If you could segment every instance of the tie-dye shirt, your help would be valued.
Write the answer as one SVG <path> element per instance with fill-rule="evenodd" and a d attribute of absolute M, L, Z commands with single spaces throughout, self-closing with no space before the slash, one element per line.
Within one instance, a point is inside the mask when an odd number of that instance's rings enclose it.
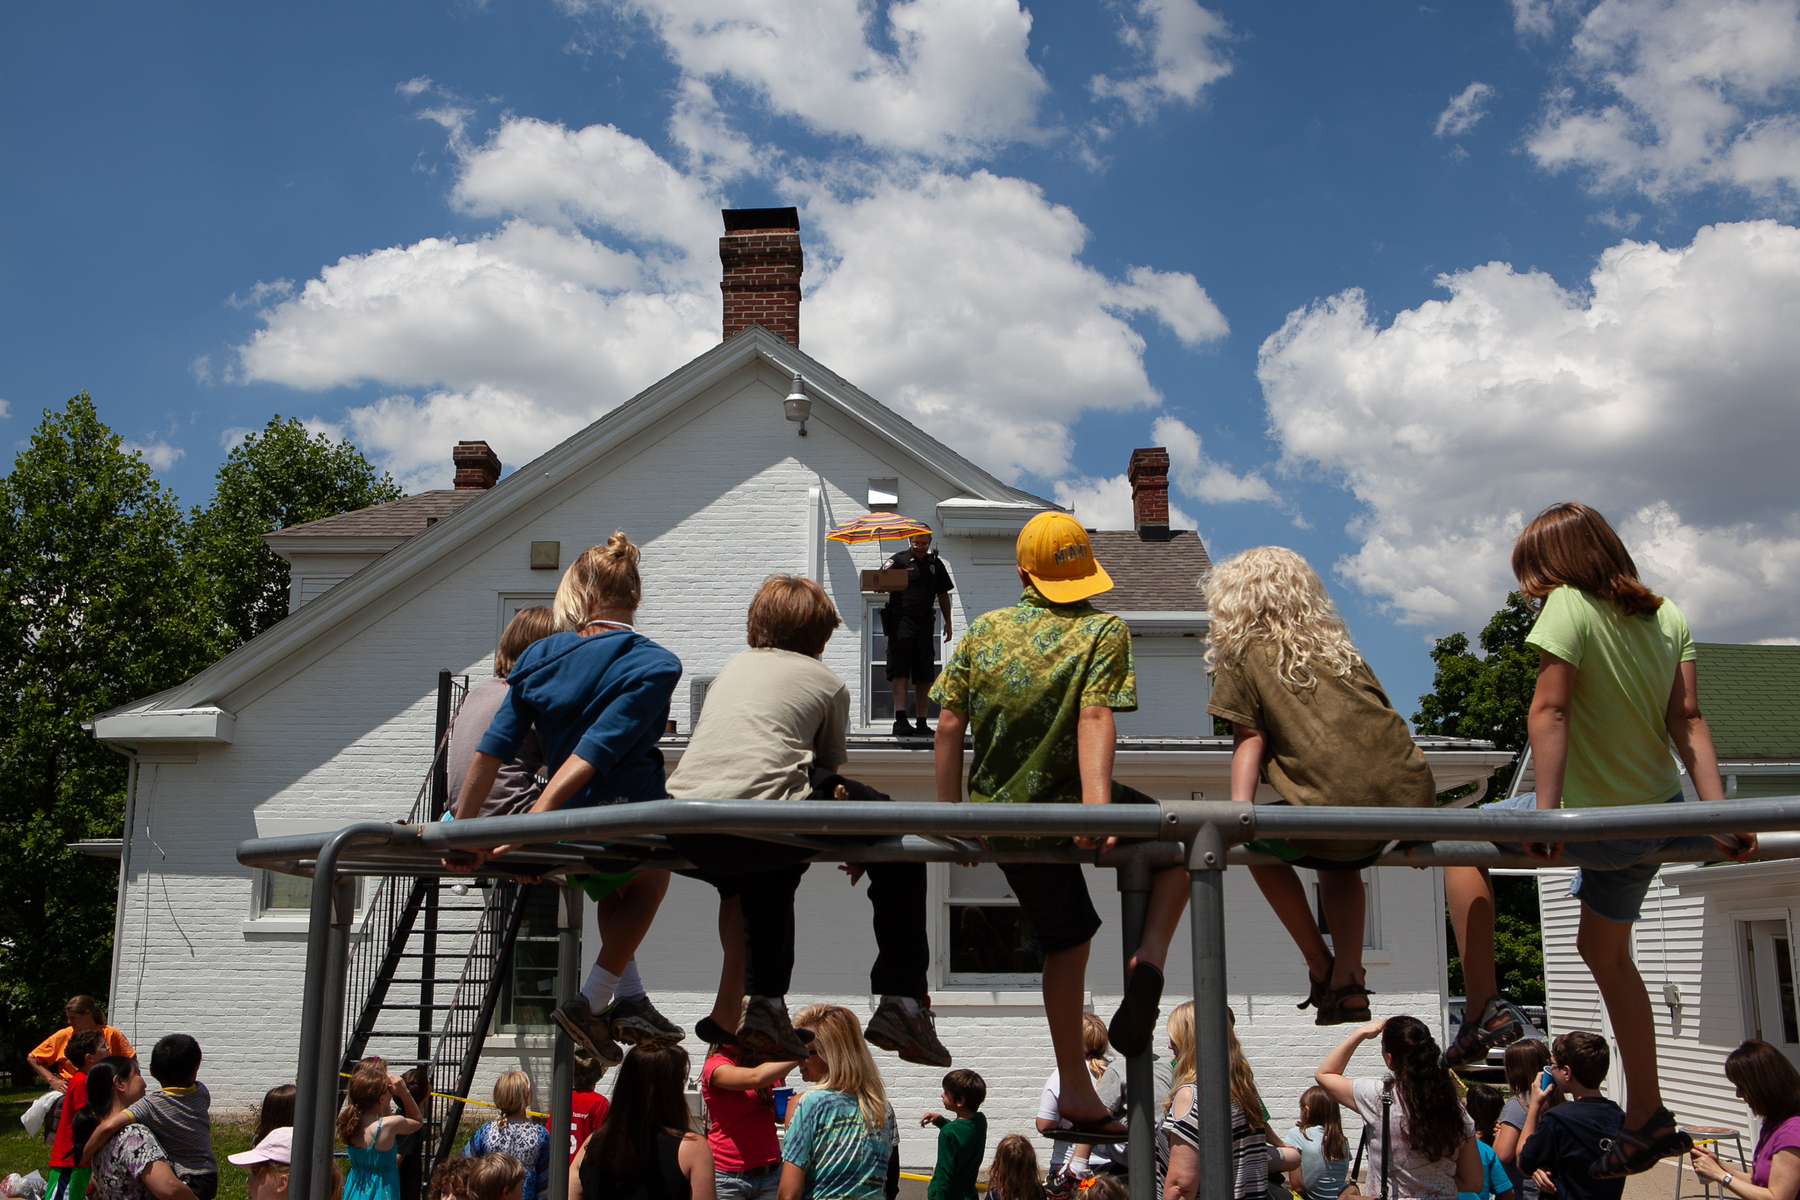
<path fill-rule="evenodd" d="M 1135 711 L 1137 698 L 1129 629 L 1119 617 L 1096 610 L 1088 601 L 1054 605 L 1029 586 L 1014 607 L 987 612 L 970 625 L 932 689 L 931 698 L 942 707 L 967 717 L 973 740 L 973 762 L 969 780 L 970 799 L 977 802 L 1081 802 L 1076 735 L 1080 710 L 1090 706 Z M 1114 801 L 1119 800 L 1120 785 L 1114 782 Z"/>
<path fill-rule="evenodd" d="M 806 1171 L 802 1200 L 883 1200 L 890 1159 L 899 1140 L 896 1120 L 890 1106 L 880 1129 L 871 1130 L 865 1122 L 855 1096 L 828 1088 L 817 1088 L 801 1096 L 782 1143 L 782 1159 Z"/>

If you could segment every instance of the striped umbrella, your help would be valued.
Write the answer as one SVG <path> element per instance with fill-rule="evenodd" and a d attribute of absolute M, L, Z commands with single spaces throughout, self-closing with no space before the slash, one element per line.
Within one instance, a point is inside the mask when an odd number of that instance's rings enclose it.
<path fill-rule="evenodd" d="M 915 536 L 932 534 L 929 526 L 916 520 L 888 512 L 872 512 L 832 528 L 826 534 L 827 539 L 849 544 L 859 544 L 874 541 L 908 539 Z"/>

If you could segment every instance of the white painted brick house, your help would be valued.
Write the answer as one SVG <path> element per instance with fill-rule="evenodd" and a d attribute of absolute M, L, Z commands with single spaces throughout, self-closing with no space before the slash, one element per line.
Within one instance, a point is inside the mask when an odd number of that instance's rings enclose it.
<path fill-rule="evenodd" d="M 825 528 L 866 511 L 871 490 L 897 494 L 896 510 L 932 521 L 954 581 L 955 627 L 1017 598 L 1012 546 L 1018 528 L 1050 503 L 1003 484 L 758 323 L 747 327 L 495 486 L 434 493 L 270 537 L 294 565 L 293 615 L 181 686 L 97 719 L 96 736 L 136 755 L 110 1015 L 141 1046 L 175 1029 L 195 1034 L 207 1053 L 203 1075 L 221 1109 L 242 1108 L 294 1075 L 304 950 L 303 888 L 239 867 L 233 853 L 244 838 L 401 817 L 412 807 L 431 756 L 438 669 L 487 676 L 497 635 L 512 610 L 550 598 L 560 565 L 619 528 L 643 546 L 641 629 L 680 655 L 686 672 L 672 715 L 686 732 L 689 690 L 742 649 L 745 605 L 768 573 L 795 570 L 821 580 L 846 618 L 823 660 L 850 683 L 854 713 L 873 731 L 885 724 L 871 597 L 859 592 L 859 570 L 876 566 L 884 550 L 824 541 Z M 1096 551 L 1121 583 L 1109 602 L 1132 625 L 1143 709 L 1122 719 L 1118 778 L 1158 798 L 1227 794 L 1229 742 L 1209 737 L 1199 538 L 1152 529 L 1099 536 Z M 932 866 L 933 1003 L 944 1043 L 988 1080 L 991 1139 L 1029 1126 L 1052 1063 L 1034 976 L 958 974 L 951 956 L 952 909 L 1008 902 L 997 869 Z M 1294 1006 L 1307 989 L 1302 961 L 1242 870 L 1227 876 L 1232 1005 L 1276 1118 L 1286 1124 L 1317 1062 L 1344 1030 L 1315 1028 Z M 1415 1012 L 1440 1025 L 1444 999 L 1443 905 L 1438 872 L 1381 868 L 1372 877 L 1367 960 L 1378 1013 Z M 815 867 L 800 888 L 795 1000 L 834 1000 L 868 1014 L 867 972 L 874 950 L 866 902 L 835 869 Z M 714 891 L 678 877 L 639 961 L 653 997 L 672 1018 L 689 1027 L 709 1006 L 718 971 Z M 904 801 L 933 798 L 930 751 L 874 735 L 854 738 L 848 771 Z M 938 1103 L 939 1073 L 880 1056 L 912 1166 L 931 1162 L 935 1140 L 914 1118 Z M 1089 872 L 1106 925 L 1096 942 L 1089 981 L 1095 1009 L 1109 1014 L 1117 999 L 1121 954 L 1111 872 Z M 494 1070 L 521 1064 L 547 1079 L 548 1031 L 523 1019 L 496 1026 L 485 1055 Z M 1427 749 L 1441 788 L 1484 777 L 1505 757 L 1469 745 Z M 804 438 L 782 409 L 796 372 L 813 403 Z M 1189 974 L 1185 926 L 1169 967 L 1172 1006 Z M 480 450 L 462 449 L 458 462 L 483 484 Z"/>

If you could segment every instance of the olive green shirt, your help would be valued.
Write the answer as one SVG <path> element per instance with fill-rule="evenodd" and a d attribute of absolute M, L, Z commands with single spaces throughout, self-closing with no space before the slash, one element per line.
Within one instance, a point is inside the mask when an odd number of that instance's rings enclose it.
<path fill-rule="evenodd" d="M 1208 713 L 1263 733 L 1265 742 L 1262 776 L 1290 805 L 1433 807 L 1436 786 L 1429 765 L 1370 668 L 1361 662 L 1346 676 L 1320 675 L 1313 689 L 1296 689 L 1279 679 L 1276 647 L 1269 641 L 1254 642 L 1235 663 L 1217 663 Z M 1294 847 L 1323 858 L 1351 861 L 1377 851 L 1379 841 L 1295 841 Z"/>
<path fill-rule="evenodd" d="M 973 741 L 973 762 L 968 783 L 971 801 L 1081 803 L 1076 731 L 1080 710 L 1088 706 L 1134 711 L 1137 703 L 1129 629 L 1119 617 L 1095 610 L 1090 603 L 1053 604 L 1029 586 L 1014 607 L 984 613 L 969 626 L 930 692 L 932 701 L 968 719 Z M 1122 789 L 1114 783 L 1114 800 Z"/>

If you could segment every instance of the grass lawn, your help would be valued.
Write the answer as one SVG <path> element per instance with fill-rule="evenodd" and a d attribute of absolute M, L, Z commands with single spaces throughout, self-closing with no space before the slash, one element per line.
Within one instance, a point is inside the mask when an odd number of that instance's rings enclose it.
<path fill-rule="evenodd" d="M 42 1092 L 41 1087 L 0 1087 L 0 1177 L 16 1172 L 22 1175 L 34 1170 L 47 1175 L 49 1143 L 41 1138 L 31 1136 L 20 1123 L 19 1117 Z M 220 1165 L 219 1200 L 247 1200 L 248 1171 L 225 1162 L 227 1155 L 248 1150 L 254 1126 L 251 1122 L 215 1121 L 213 1125 L 214 1148 Z M 480 1121 L 466 1120 L 459 1134 L 458 1145 L 472 1133 Z"/>

